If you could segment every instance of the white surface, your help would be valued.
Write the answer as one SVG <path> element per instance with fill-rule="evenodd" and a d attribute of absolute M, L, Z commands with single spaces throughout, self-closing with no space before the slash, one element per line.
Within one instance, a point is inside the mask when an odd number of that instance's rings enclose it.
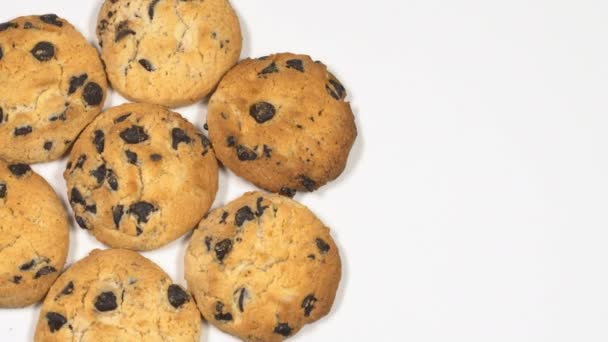
<path fill-rule="evenodd" d="M 297 195 L 330 226 L 342 250 L 344 278 L 332 315 L 304 329 L 293 341 L 493 341 L 608 341 L 608 214 L 608 118 L 608 44 L 608 3 L 604 0 L 460 0 L 330 1 L 232 0 L 242 20 L 245 36 L 244 56 L 257 56 L 280 51 L 303 52 L 326 62 L 349 89 L 360 133 L 345 175 L 317 193 Z M 92 40 L 99 0 L 21 0 L 2 2 L 2 21 L 21 14 L 55 12 L 71 21 Z M 38 307 L 24 310 L 0 310 L 0 336 L 7 341 L 31 340 Z M 186 242 L 183 238 L 166 248 L 145 254 L 183 284 L 182 259 Z M 254 187 L 224 171 L 216 207 Z M 69 261 L 75 261 L 100 244 L 79 228 L 73 230 Z M 64 162 L 36 166 L 65 198 L 62 173 Z M 201 105 L 178 110 L 201 127 L 205 115 Z M 206 325 L 203 341 L 219 342 L 235 340 Z M 123 102 L 114 94 L 106 106 Z"/>

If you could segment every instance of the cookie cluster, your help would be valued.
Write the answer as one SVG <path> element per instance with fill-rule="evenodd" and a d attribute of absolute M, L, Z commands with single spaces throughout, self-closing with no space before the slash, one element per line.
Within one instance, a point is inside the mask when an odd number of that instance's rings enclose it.
<path fill-rule="evenodd" d="M 242 36 L 238 17 L 227 0 L 106 0 L 101 7 L 97 25 L 100 53 L 67 21 L 53 14 L 16 18 L 0 26 L 0 138 L 0 307 L 24 307 L 43 300 L 35 335 L 35 341 L 98 340 L 143 341 L 199 341 L 201 333 L 201 316 L 212 325 L 244 341 L 281 341 L 330 313 L 341 278 L 341 256 L 328 228 L 307 208 L 292 199 L 297 192 L 313 192 L 341 175 L 358 132 L 344 86 L 322 63 L 304 55 L 284 53 L 240 61 Z M 27 164 L 61 159 L 68 154 L 64 177 L 75 222 L 111 249 L 95 251 L 62 272 L 70 244 L 68 216 L 54 189 Z M 174 283 L 162 269 L 138 253 L 164 246 L 193 230 L 183 261 L 188 290 Z M 265 191 L 253 191 L 211 211 L 218 189 L 220 164 Z M 199 102 L 210 96 L 205 126 L 208 136 L 170 108 Z M 103 110 L 109 87 L 134 102 Z"/>

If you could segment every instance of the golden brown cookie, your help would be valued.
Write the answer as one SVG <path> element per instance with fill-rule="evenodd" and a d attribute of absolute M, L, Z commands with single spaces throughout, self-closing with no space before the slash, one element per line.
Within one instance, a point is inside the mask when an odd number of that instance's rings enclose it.
<path fill-rule="evenodd" d="M 0 25 L 0 117 L 0 157 L 10 162 L 32 163 L 58 159 L 63 156 L 74 140 L 84 128 L 102 110 L 107 86 L 105 73 L 97 51 L 71 24 L 55 15 L 50 15 L 20 17 Z"/>
<path fill-rule="evenodd" d="M 0 160 L 0 307 L 23 307 L 37 302 L 43 298 L 63 268 L 69 248 L 69 227 L 64 207 L 52 188 L 42 177 L 35 173 L 26 164 L 15 164 L 9 165 Z"/>
<path fill-rule="evenodd" d="M 82 133 L 72 149 L 67 169 L 64 174 L 67 184 L 70 201 L 78 224 L 85 229 L 90 229 L 93 235 L 102 242 L 112 247 L 145 250 L 155 249 L 176 239 L 195 227 L 213 203 L 218 187 L 218 166 L 209 140 L 191 124 L 179 115 L 161 106 L 146 104 L 126 104 L 106 110 Z"/>
<path fill-rule="evenodd" d="M 200 100 L 211 92 L 224 74 L 237 62 L 240 55 L 242 40 L 239 21 L 228 0 L 106 0 L 99 13 L 97 33 L 102 49 L 102 57 L 105 62 L 109 80 L 115 89 L 130 100 L 158 104 L 173 107 L 190 104 Z"/>
<path fill-rule="evenodd" d="M 35 341 L 76 341 L 89 342 L 122 341 L 181 341 L 199 342 L 201 327 L 200 314 L 189 294 L 178 285 L 174 284 L 167 274 L 154 263 L 135 252 L 126 250 L 94 250 L 91 254 L 73 265 L 60 276 L 50 290 L 42 306 L 36 330 Z"/>
<path fill-rule="evenodd" d="M 331 309 L 341 277 L 341 263 L 339 253 L 327 227 L 307 208 L 286 197 L 258 192 L 248 193 L 223 207 L 212 211 L 194 232 L 185 257 L 185 275 L 189 286 L 204 317 L 212 324 L 222 330 L 247 341 L 265 342 L 280 341 L 297 333 L 304 325 L 318 320 L 327 314 Z"/>
<path fill-rule="evenodd" d="M 207 120 L 210 137 L 219 160 L 236 174 L 264 189 L 292 196 L 297 191 L 313 191 L 339 176 L 345 168 L 348 156 L 357 134 L 354 118 L 349 103 L 345 101 L 346 91 L 339 81 L 321 63 L 313 62 L 309 56 L 289 54 L 278 54 L 267 57 L 245 60 L 235 67 L 224 77 L 210 101 Z"/>

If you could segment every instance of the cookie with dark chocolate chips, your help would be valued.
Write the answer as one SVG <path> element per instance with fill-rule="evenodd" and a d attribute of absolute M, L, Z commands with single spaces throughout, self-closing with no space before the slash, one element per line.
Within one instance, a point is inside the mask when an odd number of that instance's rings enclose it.
<path fill-rule="evenodd" d="M 199 341 L 201 332 L 201 317 L 191 296 L 181 285 L 175 284 L 163 270 L 151 261 L 133 251 L 118 249 L 95 250 L 66 270 L 50 289 L 42 305 L 36 329 L 34 341 L 69 341 L 74 340 L 97 341 Z M 112 321 L 112 324 L 99 324 Z"/>
<path fill-rule="evenodd" d="M 97 33 L 109 79 L 114 89 L 132 101 L 159 104 L 169 107 L 176 107 L 194 103 L 204 98 L 214 89 L 221 78 L 229 69 L 237 63 L 242 48 L 242 39 L 239 21 L 228 0 L 161 1 L 157 0 L 136 0 L 124 1 L 106 0 L 101 7 L 98 18 Z"/>
<path fill-rule="evenodd" d="M 291 196 L 297 191 L 313 191 L 338 177 L 343 171 L 357 134 L 353 113 L 349 103 L 345 101 L 346 89 L 323 64 L 314 62 L 309 56 L 285 53 L 269 56 L 263 59 L 246 59 L 227 73 L 210 99 L 207 121 L 211 141 L 221 162 L 239 176 L 266 190 Z"/>
<path fill-rule="evenodd" d="M 192 235 L 185 257 L 185 276 L 200 311 L 210 324 L 245 341 L 281 341 L 296 334 L 304 325 L 314 322 L 328 314 L 332 306 L 341 276 L 341 263 L 339 253 L 327 227 L 307 208 L 284 196 L 253 191 L 209 213 Z"/>
<path fill-rule="evenodd" d="M 50 185 L 26 164 L 14 164 L 10 165 L 0 160 L 0 232 L 0 261 L 0 308 L 24 307 L 40 301 L 56 279 L 64 265 L 68 251 L 69 226 L 67 216 L 60 200 Z"/>
<path fill-rule="evenodd" d="M 218 166 L 212 149 L 205 139 L 199 138 L 202 133 L 178 114 L 158 105 L 142 104 L 126 104 L 109 109 L 97 117 L 82 133 L 72 149 L 69 163 L 74 166 L 67 169 L 64 175 L 71 193 L 70 203 L 81 227 L 86 227 L 98 240 L 112 247 L 145 250 L 155 249 L 176 239 L 192 229 L 209 209 L 215 197 L 218 185 Z"/>
<path fill-rule="evenodd" d="M 93 120 L 102 109 L 106 94 L 107 84 L 106 77 L 102 63 L 96 49 L 67 21 L 53 14 L 22 17 L 11 20 L 5 30 L 0 30 L 0 59 L 3 65 L 0 69 L 0 92 L 2 96 L 0 100 L 0 158 L 13 163 L 34 163 L 55 160 L 62 157 L 85 126 Z"/>

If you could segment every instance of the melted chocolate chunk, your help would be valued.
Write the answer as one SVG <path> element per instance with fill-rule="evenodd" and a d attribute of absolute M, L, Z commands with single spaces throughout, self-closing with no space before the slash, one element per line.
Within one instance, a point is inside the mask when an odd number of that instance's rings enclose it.
<path fill-rule="evenodd" d="M 83 93 L 83 97 L 86 103 L 91 106 L 96 106 L 101 104 L 103 100 L 103 90 L 98 84 L 93 82 L 88 82 L 84 88 Z"/>
<path fill-rule="evenodd" d="M 257 159 L 257 153 L 249 148 L 242 145 L 238 145 L 236 149 L 237 156 L 240 161 L 253 161 Z"/>
<path fill-rule="evenodd" d="M 85 155 L 80 155 L 75 165 L 75 169 L 82 169 L 87 159 L 87 156 Z"/>
<path fill-rule="evenodd" d="M 221 262 L 223 261 L 226 256 L 230 253 L 232 249 L 233 243 L 230 239 L 226 239 L 217 243 L 214 248 L 216 255 L 217 259 Z"/>
<path fill-rule="evenodd" d="M 60 294 L 63 295 L 69 295 L 73 293 L 74 289 L 74 285 L 72 281 L 70 281 L 62 290 Z"/>
<path fill-rule="evenodd" d="M 138 160 L 138 156 L 136 153 L 129 150 L 126 150 L 125 152 L 127 159 L 127 160 L 130 164 L 137 165 Z"/>
<path fill-rule="evenodd" d="M 139 59 L 138 62 L 146 71 L 151 72 L 155 71 L 156 70 L 149 60 L 145 59 Z"/>
<path fill-rule="evenodd" d="M 57 270 L 52 266 L 45 266 L 43 267 L 37 271 L 34 277 L 34 279 L 37 279 L 43 276 L 47 275 L 51 273 L 57 272 Z"/>
<path fill-rule="evenodd" d="M 193 140 L 187 135 L 185 131 L 179 128 L 173 128 L 172 131 L 172 146 L 174 150 L 178 150 L 178 147 L 180 143 L 190 144 Z"/>
<path fill-rule="evenodd" d="M 21 265 L 19 268 L 22 271 L 27 271 L 31 269 L 35 266 L 36 262 L 37 261 L 33 259 Z"/>
<path fill-rule="evenodd" d="M 95 304 L 94 304 L 96 309 L 100 312 L 104 312 L 111 311 L 115 310 L 118 306 L 116 301 L 117 299 L 114 293 L 109 291 L 107 292 L 102 292 L 96 299 Z"/>
<path fill-rule="evenodd" d="M 319 238 L 318 237 L 315 241 L 318 248 L 321 254 L 326 254 L 330 249 L 330 245 L 326 242 L 323 240 Z"/>
<path fill-rule="evenodd" d="M 9 171 L 14 175 L 18 177 L 20 177 L 31 171 L 31 169 L 29 165 L 25 164 L 12 164 L 14 165 L 9 165 Z"/>
<path fill-rule="evenodd" d="M 317 301 L 317 298 L 312 294 L 311 294 L 304 298 L 304 299 L 301 305 L 301 307 L 304 311 L 304 316 L 306 317 L 310 317 L 310 315 L 314 308 Z"/>
<path fill-rule="evenodd" d="M 131 126 L 131 127 L 124 130 L 120 133 L 120 137 L 128 144 L 138 144 L 145 141 L 149 139 L 149 135 L 145 132 L 144 127 L 136 125 Z"/>
<path fill-rule="evenodd" d="M 289 60 L 286 62 L 287 68 L 289 68 L 294 69 L 301 72 L 304 72 L 304 66 L 302 60 L 298 59 L 291 59 L 293 60 Z"/>
<path fill-rule="evenodd" d="M 155 12 L 155 8 L 158 3 L 161 0 L 152 0 L 150 4 L 149 5 L 148 9 L 148 13 L 150 20 L 153 20 Z"/>
<path fill-rule="evenodd" d="M 0 23 L 0 32 L 3 31 L 5 31 L 12 28 L 18 28 L 18 24 L 10 22 Z"/>
<path fill-rule="evenodd" d="M 128 213 L 133 215 L 137 217 L 138 223 L 147 223 L 150 215 L 154 212 L 158 210 L 153 204 L 143 201 L 132 204 L 129 208 Z"/>
<path fill-rule="evenodd" d="M 120 123 L 124 121 L 129 117 L 133 114 L 132 113 L 128 113 L 120 116 L 113 120 L 115 124 Z"/>
<path fill-rule="evenodd" d="M 40 16 L 40 20 L 48 24 L 54 25 L 58 27 L 62 27 L 63 26 L 63 22 L 60 20 L 59 19 L 57 15 L 53 14 L 46 14 Z"/>
<path fill-rule="evenodd" d="M 88 77 L 89 76 L 85 73 L 78 76 L 74 76 L 70 78 L 69 86 L 68 95 L 70 95 L 76 92 L 79 88 L 83 86 Z"/>
<path fill-rule="evenodd" d="M 112 211 L 113 221 L 117 229 L 119 228 L 120 222 L 124 213 L 124 206 L 122 205 L 118 205 L 114 207 L 113 206 Z"/>
<path fill-rule="evenodd" d="M 170 285 L 167 292 L 168 298 L 169 303 L 176 309 L 180 307 L 185 303 L 189 301 L 189 296 L 180 286 L 173 284 L 174 285 Z"/>
<path fill-rule="evenodd" d="M 257 198 L 256 205 L 257 209 L 255 215 L 259 217 L 263 215 L 264 211 L 270 206 L 263 206 L 262 203 L 264 199 L 262 197 L 258 197 L 260 198 Z"/>
<path fill-rule="evenodd" d="M 6 197 L 7 189 L 7 185 L 3 183 L 0 183 L 0 199 L 2 199 Z"/>
<path fill-rule="evenodd" d="M 308 177 L 304 175 L 301 175 L 299 178 L 300 182 L 306 189 L 307 190 L 311 192 L 315 190 L 316 190 L 317 186 L 315 181 Z"/>
<path fill-rule="evenodd" d="M 118 183 L 117 177 L 116 176 L 113 172 L 112 170 L 108 170 L 107 179 L 108 184 L 113 191 L 117 191 L 119 186 Z"/>
<path fill-rule="evenodd" d="M 15 128 L 14 131 L 14 135 L 17 136 L 24 136 L 29 134 L 33 131 L 32 127 L 28 125 L 29 126 L 24 126 Z"/>
<path fill-rule="evenodd" d="M 102 153 L 104 151 L 105 143 L 105 136 L 104 132 L 100 130 L 96 130 L 94 133 L 93 145 L 94 144 L 98 153 Z"/>
<path fill-rule="evenodd" d="M 253 212 L 249 206 L 244 206 L 237 211 L 235 215 L 235 224 L 239 227 L 240 227 L 247 221 L 252 221 L 256 218 Z"/>
<path fill-rule="evenodd" d="M 107 169 L 105 164 L 100 165 L 97 169 L 93 170 L 90 172 L 91 176 L 95 177 L 98 184 L 102 184 L 106 177 L 107 173 Z"/>
<path fill-rule="evenodd" d="M 114 42 L 118 42 L 124 38 L 129 35 L 134 35 L 137 33 L 128 27 L 128 23 L 127 21 L 123 21 L 118 24 L 118 25 L 116 29 L 116 33 L 115 37 Z"/>
<path fill-rule="evenodd" d="M 36 44 L 32 50 L 30 51 L 34 58 L 41 62 L 45 62 L 50 60 L 54 57 L 55 53 L 55 48 L 53 44 L 49 42 L 43 41 Z"/>
<path fill-rule="evenodd" d="M 250 116 L 254 118 L 257 123 L 261 124 L 266 122 L 272 119 L 276 114 L 276 108 L 271 103 L 265 102 L 259 102 L 252 105 L 249 112 Z"/>
<path fill-rule="evenodd" d="M 273 62 L 265 68 L 260 72 L 259 71 L 258 76 L 262 76 L 278 72 L 278 69 L 275 62 Z"/>
<path fill-rule="evenodd" d="M 79 226 L 83 229 L 88 230 L 89 228 L 85 220 L 81 217 L 76 215 L 75 218 L 76 221 Z"/>
<path fill-rule="evenodd" d="M 295 196 L 296 192 L 296 190 L 286 187 L 282 187 L 279 192 L 280 195 L 287 197 L 292 198 Z"/>
<path fill-rule="evenodd" d="M 153 154 L 149 156 L 152 161 L 158 161 L 162 160 L 162 156 L 159 154 Z"/>
<path fill-rule="evenodd" d="M 210 236 L 206 236 L 204 242 L 208 252 L 211 250 L 211 246 L 212 238 Z"/>
<path fill-rule="evenodd" d="M 43 147 L 46 151 L 50 151 L 51 150 L 53 146 L 53 142 L 49 141 L 46 141 L 43 146 Z"/>
<path fill-rule="evenodd" d="M 288 323 L 280 323 L 275 327 L 274 332 L 276 334 L 278 334 L 282 336 L 287 337 L 291 335 L 292 331 L 291 327 L 289 327 Z"/>
<path fill-rule="evenodd" d="M 50 332 L 53 333 L 59 330 L 67 323 L 67 319 L 62 315 L 58 313 L 54 312 L 49 312 L 45 315 L 49 328 Z"/>

